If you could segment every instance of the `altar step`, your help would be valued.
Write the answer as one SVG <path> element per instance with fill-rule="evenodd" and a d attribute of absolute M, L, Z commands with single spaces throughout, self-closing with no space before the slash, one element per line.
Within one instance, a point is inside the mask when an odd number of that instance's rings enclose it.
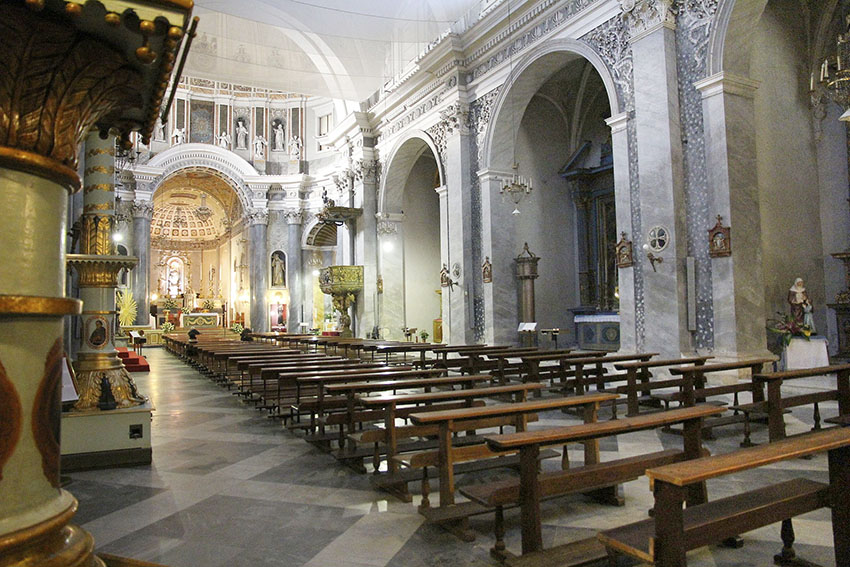
<path fill-rule="evenodd" d="M 148 363 L 144 357 L 139 355 L 125 347 L 117 347 L 118 354 L 122 361 L 128 372 L 149 372 L 150 368 Z"/>

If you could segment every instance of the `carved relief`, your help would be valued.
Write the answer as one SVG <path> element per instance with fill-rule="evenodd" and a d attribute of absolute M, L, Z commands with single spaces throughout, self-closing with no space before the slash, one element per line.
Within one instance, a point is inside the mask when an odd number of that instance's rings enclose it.
<path fill-rule="evenodd" d="M 379 183 L 381 171 L 381 163 L 377 160 L 357 160 L 353 169 L 355 179 L 370 183 Z"/>
<path fill-rule="evenodd" d="M 90 128 L 103 119 L 109 121 L 113 112 L 126 107 L 142 106 L 141 92 L 133 86 L 141 84 L 143 78 L 128 63 L 121 53 L 61 22 L 33 15 L 26 7 L 5 4 L 0 11 L 0 35 L 5 39 L 0 45 L 0 58 L 4 63 L 4 71 L 0 76 L 0 140 L 3 145 L 39 154 L 75 170 L 78 159 L 77 151 Z M 27 85 L 28 89 L 19 89 L 17 85 Z"/>
<path fill-rule="evenodd" d="M 623 17 L 633 36 L 643 33 L 655 27 L 663 24 L 674 25 L 675 21 L 674 0 L 620 0 L 623 13 Z"/>
<path fill-rule="evenodd" d="M 9 380 L 4 367 L 0 361 L 0 481 L 2 481 L 3 467 L 12 455 L 17 445 L 20 436 L 22 424 L 22 408 L 20 399 L 13 383 Z"/>
<path fill-rule="evenodd" d="M 36 394 L 33 408 L 32 427 L 35 443 L 42 457 L 42 468 L 44 475 L 53 487 L 60 488 L 60 431 L 61 409 L 61 381 L 63 358 L 63 349 L 61 337 L 56 339 L 46 358 L 44 372 Z"/>
<path fill-rule="evenodd" d="M 629 111 L 634 110 L 632 72 L 633 68 L 632 61 L 632 51 L 626 26 L 621 18 L 612 18 L 611 20 L 593 30 L 581 39 L 591 46 L 602 58 L 612 73 L 615 84 L 617 85 L 623 107 Z"/>

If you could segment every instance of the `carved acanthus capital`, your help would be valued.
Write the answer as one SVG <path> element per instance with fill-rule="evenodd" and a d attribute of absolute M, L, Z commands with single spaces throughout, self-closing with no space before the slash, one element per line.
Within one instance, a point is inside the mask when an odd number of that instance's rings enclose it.
<path fill-rule="evenodd" d="M 396 220 L 379 220 L 377 224 L 377 231 L 378 235 L 386 236 L 398 234 L 399 230 L 400 221 Z"/>
<path fill-rule="evenodd" d="M 381 163 L 377 160 L 357 160 L 354 166 L 355 179 L 368 183 L 378 183 L 380 178 L 381 168 Z"/>
<path fill-rule="evenodd" d="M 303 214 L 302 210 L 298 209 L 284 211 L 283 215 L 286 220 L 287 224 L 291 225 L 295 225 L 302 224 L 303 220 Z"/>
<path fill-rule="evenodd" d="M 131 206 L 131 213 L 134 218 L 143 218 L 149 221 L 152 219 L 154 208 L 153 202 L 146 200 L 134 200 Z"/>
<path fill-rule="evenodd" d="M 622 8 L 624 21 L 627 25 L 632 38 L 639 36 L 662 25 L 675 26 L 675 15 L 674 0 L 619 0 Z"/>
<path fill-rule="evenodd" d="M 470 120 L 469 116 L 470 112 L 468 104 L 459 103 L 450 105 L 440 113 L 441 119 L 444 122 L 446 131 L 449 134 L 456 132 L 465 135 L 470 134 Z"/>
<path fill-rule="evenodd" d="M 250 209 L 246 215 L 247 223 L 252 226 L 255 225 L 268 225 L 268 210 L 264 209 Z"/>

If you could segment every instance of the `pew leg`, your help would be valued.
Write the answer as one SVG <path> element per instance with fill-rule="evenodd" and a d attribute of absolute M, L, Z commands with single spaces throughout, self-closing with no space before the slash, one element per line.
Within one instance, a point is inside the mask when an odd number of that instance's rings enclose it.
<path fill-rule="evenodd" d="M 738 549 L 742 548 L 744 544 L 743 538 L 737 535 L 725 539 L 720 545 L 725 548 Z"/>
<path fill-rule="evenodd" d="M 423 466 L 423 477 L 421 483 L 421 489 L 422 499 L 419 508 L 420 513 L 424 509 L 430 508 L 430 501 L 429 497 L 430 489 L 430 484 L 428 474 L 428 468 Z"/>
<path fill-rule="evenodd" d="M 562 449 L 562 455 L 561 464 L 562 470 L 569 470 L 570 466 L 570 463 L 568 451 L 568 446 L 564 445 Z"/>
<path fill-rule="evenodd" d="M 812 430 L 816 431 L 821 429 L 821 417 L 819 409 L 819 405 L 816 401 L 814 404 L 814 412 L 813 416 L 814 424 Z"/>
<path fill-rule="evenodd" d="M 508 555 L 504 541 L 505 531 L 503 507 L 498 505 L 495 509 L 494 532 L 496 540 L 494 546 L 491 550 L 491 556 L 501 561 L 504 561 Z"/>
<path fill-rule="evenodd" d="M 750 447 L 754 446 L 751 440 L 751 429 L 750 412 L 744 410 L 744 438 L 740 444 L 741 447 Z"/>
<path fill-rule="evenodd" d="M 598 489 L 585 493 L 588 496 L 600 504 L 606 504 L 614 506 L 624 506 L 625 502 L 624 497 L 619 495 L 618 485 L 611 486 Z"/>
<path fill-rule="evenodd" d="M 787 566 L 802 567 L 814 565 L 796 557 L 796 553 L 793 548 L 793 544 L 795 540 L 795 536 L 791 518 L 782 521 L 781 528 L 781 538 L 783 542 L 783 547 L 781 552 L 774 556 L 774 564 L 781 566 Z"/>

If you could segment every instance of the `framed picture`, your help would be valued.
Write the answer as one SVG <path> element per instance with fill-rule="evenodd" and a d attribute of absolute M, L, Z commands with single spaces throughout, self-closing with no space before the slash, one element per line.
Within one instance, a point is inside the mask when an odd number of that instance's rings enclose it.
<path fill-rule="evenodd" d="M 731 247 L 731 228 L 722 226 L 722 215 L 717 215 L 717 221 L 715 226 L 708 231 L 709 256 L 713 258 L 730 256 L 732 252 Z"/>
<path fill-rule="evenodd" d="M 616 263 L 618 268 L 626 268 L 634 265 L 633 252 L 633 246 L 631 241 L 626 239 L 626 233 L 622 231 L 620 241 L 615 245 Z"/>

